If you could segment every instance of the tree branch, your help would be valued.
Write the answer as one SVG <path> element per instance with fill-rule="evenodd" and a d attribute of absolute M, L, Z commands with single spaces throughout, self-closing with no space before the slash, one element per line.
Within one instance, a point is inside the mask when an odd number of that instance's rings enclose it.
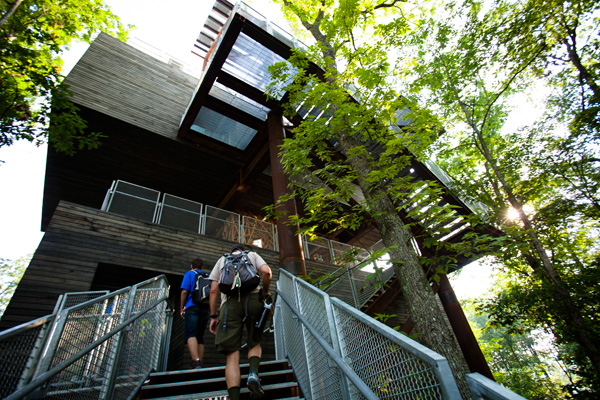
<path fill-rule="evenodd" d="M 4 25 L 8 20 L 14 13 L 18 7 L 19 7 L 23 0 L 16 0 L 10 7 L 8 11 L 0 18 L 0 26 Z"/>

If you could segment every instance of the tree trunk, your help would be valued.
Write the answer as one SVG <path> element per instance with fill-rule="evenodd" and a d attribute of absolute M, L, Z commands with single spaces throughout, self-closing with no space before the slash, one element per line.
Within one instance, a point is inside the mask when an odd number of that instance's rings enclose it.
<path fill-rule="evenodd" d="M 342 153 L 348 157 L 349 162 L 357 174 L 359 186 L 367 199 L 376 225 L 381 233 L 383 242 L 386 247 L 393 247 L 389 251 L 400 285 L 402 293 L 407 301 L 411 315 L 414 319 L 415 329 L 421 335 L 419 341 L 448 360 L 463 398 L 468 399 L 472 397 L 465 376 L 466 372 L 463 356 L 451 329 L 447 323 L 427 280 L 425 273 L 410 242 L 411 236 L 409 229 L 405 227 L 393 203 L 383 188 L 372 188 L 366 178 L 371 169 L 369 161 L 364 155 L 358 155 L 348 156 L 350 149 L 361 145 L 355 138 L 344 133 L 338 133 L 336 136 L 342 149 Z"/>

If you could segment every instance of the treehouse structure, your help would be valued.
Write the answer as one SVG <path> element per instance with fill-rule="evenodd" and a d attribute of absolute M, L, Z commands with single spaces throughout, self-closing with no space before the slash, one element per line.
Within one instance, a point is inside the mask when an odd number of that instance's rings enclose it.
<path fill-rule="evenodd" d="M 273 270 L 273 288 L 281 268 L 296 274 L 323 274 L 331 271 L 337 278 L 329 288 L 329 293 L 372 315 L 377 312 L 398 315 L 388 323 L 409 332 L 412 324 L 391 268 L 381 274 L 388 284 L 377 292 L 365 278 L 371 265 L 358 263 L 373 250 L 382 247 L 376 227 L 367 225 L 356 231 L 339 230 L 312 242 L 297 235 L 294 227 L 264 220 L 264 208 L 286 192 L 288 182 L 278 158 L 278 145 L 304 117 L 320 112 L 299 107 L 296 115 L 288 120 L 281 117 L 280 104 L 287 98 L 269 99 L 264 95 L 269 80 L 268 67 L 289 57 L 292 48 L 301 46 L 294 38 L 245 5 L 217 0 L 192 50 L 198 56 L 199 78 L 187 73 L 175 62 L 164 62 L 105 34 L 99 35 L 66 79 L 89 130 L 106 135 L 100 148 L 67 156 L 48 149 L 42 217 L 44 236 L 0 323 L 2 330 L 51 313 L 61 293 L 119 289 L 164 273 L 169 281 L 172 309 L 179 309 L 179 285 L 193 258 L 202 257 L 207 271 L 234 242 L 244 241 L 261 254 Z M 471 370 L 489 376 L 489 370 L 445 275 L 436 290 Z M 456 241 L 472 229 L 465 219 L 474 209 L 447 190 L 441 202 L 455 206 L 455 212 L 444 222 L 430 228 L 440 241 Z M 176 316 L 173 321 L 168 369 L 180 369 L 189 366 L 183 339 L 183 321 Z M 415 160 L 400 174 L 419 180 L 435 180 L 445 187 L 448 180 L 436 165 Z M 205 366 L 224 364 L 224 357 L 216 353 L 212 337 L 208 332 Z M 425 226 L 426 201 L 412 204 L 411 221 Z M 341 262 L 338 257 L 351 248 L 359 255 L 359 261 Z M 287 213 L 297 213 L 293 200 L 284 206 Z M 265 359 L 274 353 L 267 338 Z M 472 260 L 458 257 L 459 268 Z M 417 252 L 428 253 L 415 241 Z M 406 123 L 399 119 L 398 128 Z"/>

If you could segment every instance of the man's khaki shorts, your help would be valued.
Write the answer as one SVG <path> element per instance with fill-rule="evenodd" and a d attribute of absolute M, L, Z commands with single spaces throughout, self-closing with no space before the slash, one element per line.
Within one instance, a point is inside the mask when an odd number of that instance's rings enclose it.
<path fill-rule="evenodd" d="M 262 299 L 261 293 L 251 293 L 246 295 L 242 295 L 238 301 L 238 296 L 232 296 L 221 306 L 217 331 L 215 341 L 218 351 L 224 354 L 241 350 L 244 326 L 246 326 L 248 350 L 259 344 L 262 337 L 262 331 L 258 328 L 255 335 L 254 328 L 256 322 L 260 319 L 264 306 Z"/>

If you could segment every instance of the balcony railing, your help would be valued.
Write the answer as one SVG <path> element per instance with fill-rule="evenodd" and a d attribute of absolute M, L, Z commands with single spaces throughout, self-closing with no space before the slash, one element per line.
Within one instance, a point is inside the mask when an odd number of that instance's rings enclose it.
<path fill-rule="evenodd" d="M 108 191 L 101 210 L 161 225 L 192 232 L 223 240 L 242 243 L 269 250 L 278 251 L 277 233 L 276 226 L 269 222 L 242 215 L 186 199 L 120 180 L 116 180 Z M 367 261 L 370 255 L 381 248 L 381 242 L 368 249 L 358 247 L 320 237 L 310 239 L 305 234 L 302 238 L 305 259 L 339 267 L 334 274 L 328 289 L 335 292 L 337 286 L 348 284 L 351 288 L 351 296 L 337 295 L 343 300 L 358 308 L 362 307 L 378 288 L 373 277 L 385 283 L 394 275 L 387 255 L 374 261 Z"/>

